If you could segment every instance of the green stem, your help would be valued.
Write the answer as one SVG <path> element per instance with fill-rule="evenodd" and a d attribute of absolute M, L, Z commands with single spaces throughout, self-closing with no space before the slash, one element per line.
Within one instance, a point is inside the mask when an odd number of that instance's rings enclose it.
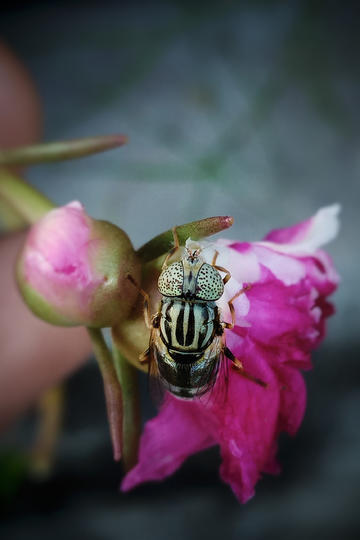
<path fill-rule="evenodd" d="M 229 216 L 216 216 L 192 222 L 182 225 L 176 227 L 176 231 L 181 245 L 184 245 L 186 240 L 190 237 L 194 240 L 197 240 L 217 233 L 232 226 L 233 222 L 233 218 Z M 160 256 L 169 251 L 173 241 L 173 234 L 171 230 L 168 230 L 152 239 L 140 248 L 137 252 L 143 263 L 150 261 Z"/>
<path fill-rule="evenodd" d="M 24 221 L 29 224 L 32 224 L 39 220 L 45 214 L 55 206 L 46 196 L 28 184 L 17 175 L 5 169 L 0 169 L 0 200 L 2 205 L 8 208 L 8 211 L 14 215 L 16 214 Z"/>
<path fill-rule="evenodd" d="M 101 329 L 89 328 L 87 329 L 91 339 L 96 359 L 103 379 L 107 411 L 111 437 L 113 446 L 113 454 L 115 460 L 120 460 L 121 456 L 122 446 L 123 418 L 122 391 L 113 363 L 111 353 L 106 345 Z"/>
<path fill-rule="evenodd" d="M 22 218 L 21 215 L 12 208 L 8 206 L 8 205 L 0 196 L 0 224 L 8 231 L 14 231 L 22 229 L 27 226 L 27 221 Z"/>
<path fill-rule="evenodd" d="M 116 373 L 122 389 L 123 395 L 123 440 L 122 457 L 125 471 L 129 470 L 136 465 L 138 458 L 138 453 L 139 441 L 141 430 L 141 421 L 138 376 L 138 372 L 125 358 L 118 349 L 113 340 L 113 354 Z"/>
<path fill-rule="evenodd" d="M 35 442 L 31 450 L 29 458 L 29 471 L 32 476 L 38 479 L 47 478 L 51 472 L 55 458 L 56 448 L 61 431 L 64 409 L 64 386 L 60 384 L 57 386 L 45 391 L 38 401 L 37 405 L 39 412 L 39 417 Z"/>
<path fill-rule="evenodd" d="M 96 153 L 112 149 L 121 146 L 127 142 L 127 136 L 117 134 L 103 136 L 82 138 L 58 142 L 40 144 L 9 149 L 0 150 L 0 166 L 11 166 L 15 165 L 20 166 L 68 160 L 79 158 Z"/>

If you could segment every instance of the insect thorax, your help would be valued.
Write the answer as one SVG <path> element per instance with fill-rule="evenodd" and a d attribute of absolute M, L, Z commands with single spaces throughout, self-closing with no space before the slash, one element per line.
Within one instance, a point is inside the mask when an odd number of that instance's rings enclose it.
<path fill-rule="evenodd" d="M 184 353 L 204 351 L 211 343 L 216 335 L 220 334 L 222 329 L 219 318 L 219 312 L 218 308 L 214 302 L 194 301 L 190 301 L 179 298 L 164 298 L 161 302 L 160 315 L 160 335 L 162 340 L 170 351 L 179 351 Z"/>

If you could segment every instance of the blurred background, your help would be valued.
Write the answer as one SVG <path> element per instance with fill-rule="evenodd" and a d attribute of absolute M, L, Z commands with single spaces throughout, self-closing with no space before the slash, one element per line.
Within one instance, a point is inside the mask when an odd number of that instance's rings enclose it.
<path fill-rule="evenodd" d="M 121 467 L 112 462 L 101 382 L 94 362 L 90 362 L 66 383 L 67 405 L 64 431 L 53 476 L 43 484 L 27 481 L 1 506 L 0 537 L 6 539 L 59 539 L 172 538 L 277 538 L 360 538 L 360 435 L 359 304 L 358 300 L 360 163 L 359 144 L 359 14 L 352 3 L 329 1 L 232 1 L 199 3 L 187 1 L 102 2 L 7 2 L 0 12 L 0 37 L 21 58 L 35 81 L 44 109 L 44 141 L 120 132 L 129 135 L 129 144 L 121 149 L 77 161 L 32 167 L 26 177 L 59 205 L 78 198 L 92 216 L 114 222 L 128 232 L 136 247 L 171 226 L 213 215 L 233 215 L 236 223 L 226 236 L 241 240 L 258 240 L 271 229 L 286 226 L 311 216 L 319 207 L 336 202 L 343 204 L 341 237 L 328 247 L 343 280 L 334 298 L 338 312 L 329 322 L 327 340 L 314 355 L 315 370 L 308 374 L 308 407 L 304 422 L 296 439 L 281 438 L 279 452 L 284 472 L 278 477 L 266 477 L 258 483 L 256 497 L 241 507 L 228 488 L 218 480 L 219 455 L 216 448 L 190 458 L 176 475 L 163 483 L 143 486 L 127 495 L 118 494 Z M 31 436 L 31 417 L 3 437 L 2 450 Z M 142 380 L 145 419 L 154 413 L 146 394 L 146 381 Z"/>

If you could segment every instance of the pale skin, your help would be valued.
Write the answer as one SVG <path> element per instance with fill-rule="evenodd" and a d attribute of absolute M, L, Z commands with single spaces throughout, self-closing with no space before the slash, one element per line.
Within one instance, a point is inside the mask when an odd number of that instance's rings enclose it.
<path fill-rule="evenodd" d="M 91 352 L 91 344 L 85 328 L 63 328 L 50 325 L 36 318 L 24 304 L 18 292 L 13 274 L 13 270 L 17 254 L 25 238 L 25 232 L 0 234 L 0 430 L 4 429 L 36 402 L 43 392 L 58 383 L 84 363 Z M 0 43 L 0 147 L 8 147 L 36 142 L 41 135 L 42 120 L 39 100 L 32 82 L 25 69 L 6 47 Z"/>

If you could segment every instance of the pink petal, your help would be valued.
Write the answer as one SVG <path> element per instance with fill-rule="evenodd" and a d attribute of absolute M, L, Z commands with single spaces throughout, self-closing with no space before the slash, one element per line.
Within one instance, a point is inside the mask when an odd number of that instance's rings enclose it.
<path fill-rule="evenodd" d="M 250 301 L 250 308 L 247 319 L 251 325 L 248 332 L 252 339 L 259 341 L 268 347 L 280 348 L 282 346 L 288 347 L 293 343 L 294 347 L 301 348 L 306 344 L 306 338 L 308 330 L 314 327 L 314 320 L 311 314 L 311 310 L 314 305 L 314 301 L 311 296 L 311 286 L 304 282 L 287 288 L 281 281 L 274 279 L 269 276 L 267 280 L 254 285 L 247 294 Z"/>
<path fill-rule="evenodd" d="M 280 280 L 286 285 L 292 285 L 297 283 L 306 276 L 306 270 L 302 261 L 290 256 L 278 253 L 271 249 L 255 245 L 253 250 L 257 257 L 260 264 L 269 269 L 276 278 Z"/>
<path fill-rule="evenodd" d="M 280 406 L 278 422 L 278 432 L 285 431 L 291 435 L 295 435 L 299 428 L 304 416 L 306 405 L 306 388 L 304 379 L 301 373 L 292 367 L 283 366 L 276 371 L 280 387 Z"/>
<path fill-rule="evenodd" d="M 183 462 L 189 456 L 216 443 L 206 423 L 201 402 L 180 400 L 168 394 L 159 412 L 158 416 L 147 423 L 143 434 L 141 438 L 138 463 L 125 477 L 120 488 L 124 491 L 128 491 L 140 483 L 155 480 L 161 480 L 173 473 Z"/>
<path fill-rule="evenodd" d="M 309 230 L 312 225 L 314 218 L 310 218 L 299 223 L 286 228 L 275 229 L 271 231 L 265 236 L 264 240 L 270 242 L 281 244 L 296 243 L 301 242 L 307 234 Z"/>
<path fill-rule="evenodd" d="M 226 242 L 226 244 L 220 239 L 215 244 L 215 248 L 220 252 L 217 260 L 219 265 L 228 269 L 236 280 L 240 283 L 252 283 L 257 281 L 260 277 L 260 269 L 258 260 L 252 249 L 252 244 L 248 243 L 242 243 Z"/>
<path fill-rule="evenodd" d="M 247 244 L 243 250 L 240 245 L 239 250 L 234 249 L 234 245 L 238 247 L 238 244 L 234 244 L 229 241 L 225 241 L 221 239 L 214 244 L 214 250 L 206 249 L 205 253 L 207 262 L 211 263 L 215 250 L 218 251 L 217 265 L 218 265 L 230 271 L 231 277 L 227 283 L 222 297 L 217 303 L 222 313 L 222 319 L 227 322 L 231 322 L 231 315 L 228 305 L 228 301 L 243 288 L 244 284 L 255 282 L 260 278 L 261 269 L 256 256 L 251 248 L 251 244 Z M 233 303 L 236 315 L 236 324 L 240 326 L 247 326 L 246 317 L 249 310 L 249 302 L 246 294 L 242 294 Z"/>
<path fill-rule="evenodd" d="M 81 271 L 87 273 L 87 269 L 84 263 L 86 260 L 86 247 L 90 234 L 89 225 L 87 222 L 86 215 L 81 204 L 77 202 L 73 202 L 63 207 L 57 208 L 49 212 L 44 218 L 34 225 L 29 235 L 28 242 L 28 249 L 42 256 L 45 265 L 47 263 L 55 272 L 61 276 L 65 276 L 70 274 L 77 270 L 79 263 L 82 263 Z M 83 280 L 86 276 L 81 276 Z"/>
<path fill-rule="evenodd" d="M 338 215 L 340 211 L 340 205 L 334 203 L 334 205 L 319 209 L 317 213 L 310 219 L 291 227 L 272 231 L 265 237 L 265 241 L 256 244 L 269 247 L 282 252 L 300 256 L 314 253 L 322 246 L 328 243 L 336 237 L 339 229 L 339 224 Z"/>
<path fill-rule="evenodd" d="M 254 487 L 261 474 L 268 466 L 269 462 L 273 457 L 274 439 L 277 434 L 277 426 L 279 407 L 279 384 L 272 370 L 269 366 L 268 354 L 264 349 L 249 341 L 242 350 L 243 354 L 241 358 L 245 368 L 251 375 L 255 375 L 268 384 L 266 388 L 245 379 L 233 370 L 231 370 L 226 406 L 217 410 L 214 406 L 213 412 L 220 419 L 219 440 L 223 461 L 220 471 L 222 479 L 229 484 L 241 502 L 246 502 L 254 493 Z M 228 337 L 227 344 L 236 352 L 234 337 Z"/>
<path fill-rule="evenodd" d="M 310 280 L 313 287 L 322 295 L 329 295 L 335 291 L 340 280 L 339 276 L 336 271 L 329 255 L 320 249 L 314 256 L 310 257 L 302 258 L 303 263 L 306 265 L 306 273 Z"/>
<path fill-rule="evenodd" d="M 73 305 L 75 312 L 78 305 L 83 305 L 87 309 L 88 300 L 94 288 L 99 284 L 100 278 L 93 275 L 89 259 L 90 232 L 90 220 L 81 204 L 75 201 L 65 206 L 52 210 L 31 228 L 24 250 L 24 267 L 25 277 L 29 284 L 44 298 L 52 305 L 61 307 L 66 304 L 69 308 Z"/>

